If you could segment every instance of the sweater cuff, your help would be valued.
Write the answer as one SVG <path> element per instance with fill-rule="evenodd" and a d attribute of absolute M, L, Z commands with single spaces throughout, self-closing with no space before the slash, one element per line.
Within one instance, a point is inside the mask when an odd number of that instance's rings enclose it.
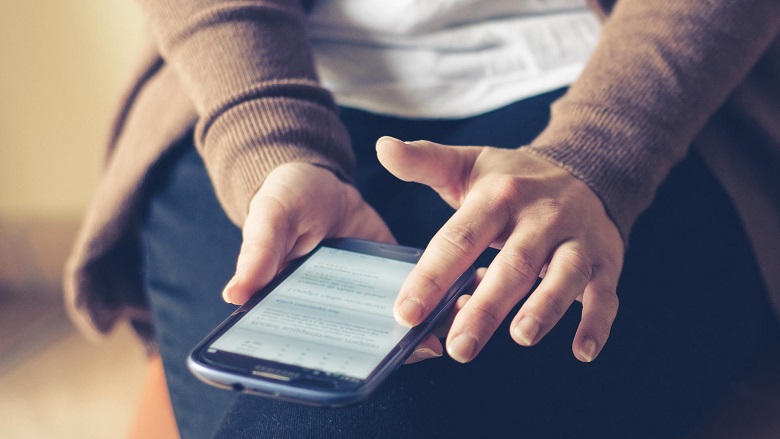
<path fill-rule="evenodd" d="M 670 130 L 660 128 L 661 123 L 644 116 L 618 113 L 609 109 L 561 99 L 552 106 L 551 124 L 524 150 L 561 167 L 586 184 L 601 200 L 608 214 L 616 225 L 626 245 L 630 229 L 637 218 L 651 203 L 656 190 L 675 163 L 682 159 L 686 151 L 685 144 L 670 148 L 670 144 L 681 141 L 668 134 Z"/>
<path fill-rule="evenodd" d="M 242 100 L 238 103 L 226 103 L 224 111 L 216 111 L 217 117 L 202 117 L 196 128 L 195 141 L 206 165 L 218 198 L 231 221 L 240 227 L 245 221 L 251 199 L 260 187 L 270 171 L 283 163 L 304 162 L 328 168 L 342 180 L 349 181 L 355 166 L 349 135 L 332 107 L 321 105 L 309 99 L 296 99 L 288 97 L 267 96 L 257 99 Z"/>

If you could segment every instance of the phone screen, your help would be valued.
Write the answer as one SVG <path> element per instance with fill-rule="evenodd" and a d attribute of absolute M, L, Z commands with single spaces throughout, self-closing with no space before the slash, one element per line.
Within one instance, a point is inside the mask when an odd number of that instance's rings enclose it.
<path fill-rule="evenodd" d="M 329 247 L 321 247 L 233 326 L 209 346 L 208 352 L 223 351 L 361 379 L 368 377 L 384 358 L 411 329 L 395 323 L 392 313 L 393 304 L 403 282 L 415 264 L 411 263 Z"/>

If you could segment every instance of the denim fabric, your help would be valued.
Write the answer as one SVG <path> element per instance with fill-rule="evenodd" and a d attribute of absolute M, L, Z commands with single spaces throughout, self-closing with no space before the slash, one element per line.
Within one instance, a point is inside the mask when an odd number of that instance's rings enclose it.
<path fill-rule="evenodd" d="M 508 318 L 476 360 L 463 366 L 445 357 L 402 367 L 365 403 L 342 409 L 314 408 L 216 389 L 199 382 L 186 370 L 185 359 L 190 349 L 234 309 L 221 301 L 220 290 L 232 274 L 242 234 L 222 213 L 200 159 L 188 137 L 154 172 L 142 232 L 145 244 L 146 282 L 177 422 L 183 437 L 374 438 L 420 437 L 649 438 L 682 436 L 713 407 L 777 331 L 748 242 L 728 199 L 696 155 L 688 155 L 662 186 L 652 207 L 641 217 L 634 228 L 618 292 L 622 303 L 609 341 L 597 361 L 582 365 L 571 354 L 571 344 L 582 307 L 576 303 L 543 341 L 533 348 L 518 347 L 508 335 Z M 549 103 L 562 93 L 558 90 L 487 114 L 462 120 L 417 121 L 380 116 L 345 108 L 340 115 L 352 134 L 358 161 L 357 186 L 386 221 L 401 244 L 423 246 L 452 212 L 430 188 L 393 179 L 376 161 L 373 143 L 383 134 L 406 140 L 426 139 L 448 144 L 515 147 L 529 142 L 547 123 Z"/>

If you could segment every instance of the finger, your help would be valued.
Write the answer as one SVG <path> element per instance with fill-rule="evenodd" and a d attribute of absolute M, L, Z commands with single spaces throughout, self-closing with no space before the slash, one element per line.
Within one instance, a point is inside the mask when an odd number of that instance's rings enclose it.
<path fill-rule="evenodd" d="M 243 241 L 237 261 L 235 274 L 223 291 L 223 298 L 226 302 L 240 305 L 247 301 L 253 294 L 269 282 L 278 272 L 294 242 L 289 242 L 291 231 L 289 227 L 290 221 L 287 210 L 273 197 L 259 196 L 254 199 L 243 229 Z"/>
<path fill-rule="evenodd" d="M 616 317 L 619 305 L 619 301 L 616 292 L 616 288 L 619 271 L 616 273 L 606 268 L 596 267 L 593 278 L 586 288 L 583 297 L 583 307 L 581 321 L 574 339 L 572 347 L 575 357 L 584 362 L 591 362 L 597 357 L 606 343 L 610 333 L 612 325 Z"/>
<path fill-rule="evenodd" d="M 471 297 L 471 295 L 462 295 L 458 299 L 450 312 L 446 317 L 436 328 L 433 333 L 437 338 L 441 339 L 446 337 L 449 332 L 454 320 L 457 315 L 463 308 Z"/>
<path fill-rule="evenodd" d="M 443 348 L 441 343 L 435 335 L 429 334 L 415 349 L 411 355 L 406 360 L 405 364 L 409 364 L 428 359 L 440 357 L 443 353 Z"/>
<path fill-rule="evenodd" d="M 448 332 L 454 318 L 470 299 L 471 295 L 465 294 L 459 297 L 448 315 L 426 339 L 423 343 L 420 343 L 410 358 L 406 362 L 407 364 L 435 357 L 441 356 L 443 352 L 443 348 L 439 339 L 444 338 Z M 477 269 L 475 282 L 477 285 L 484 275 L 485 268 Z"/>
<path fill-rule="evenodd" d="M 447 342 L 447 350 L 452 358 L 460 362 L 467 362 L 472 360 L 484 346 L 509 312 L 528 292 L 535 284 L 542 266 L 547 259 L 552 245 L 546 241 L 540 241 L 541 237 L 527 228 L 523 231 L 510 237 L 507 243 L 494 259 L 472 297 L 455 318 Z"/>
<path fill-rule="evenodd" d="M 437 191 L 448 203 L 457 208 L 460 202 L 460 196 L 466 193 L 470 172 L 479 153 L 480 149 L 471 147 L 452 147 L 426 141 L 418 141 L 406 143 L 390 137 L 382 137 L 377 142 L 377 156 L 381 164 L 390 172 L 401 180 L 425 184 Z"/>
<path fill-rule="evenodd" d="M 479 194 L 467 198 L 462 208 L 456 212 L 434 236 L 418 262 L 403 284 L 394 305 L 394 314 L 398 323 L 407 326 L 415 326 L 424 320 L 454 282 L 496 238 L 505 227 L 505 220 L 497 220 L 496 207 L 484 202 Z"/>
<path fill-rule="evenodd" d="M 545 276 L 539 285 L 521 308 L 510 326 L 513 339 L 519 344 L 526 346 L 531 346 L 538 342 L 560 319 L 577 297 L 583 292 L 590 281 L 592 272 L 592 262 L 585 256 L 585 253 L 576 242 L 570 241 L 560 245 L 553 253 Z"/>

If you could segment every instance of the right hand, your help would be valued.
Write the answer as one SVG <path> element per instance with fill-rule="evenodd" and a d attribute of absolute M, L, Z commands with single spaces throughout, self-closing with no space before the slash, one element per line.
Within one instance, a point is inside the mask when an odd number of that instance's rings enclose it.
<path fill-rule="evenodd" d="M 483 147 L 448 146 L 425 141 L 405 142 L 385 137 L 377 142 L 378 158 L 385 168 L 402 180 L 425 184 L 437 191 L 456 211 L 433 238 L 402 287 L 395 304 L 395 316 L 399 323 L 412 327 L 423 321 L 461 271 L 467 269 L 488 246 L 500 249 L 471 298 L 456 315 L 448 332 L 447 349 L 453 359 L 464 363 L 474 359 L 513 307 L 525 297 L 544 270 L 543 280 L 520 308 L 510 326 L 513 339 L 521 346 L 535 346 L 560 319 L 575 299 L 583 301 L 582 317 L 572 344 L 573 353 L 580 361 L 591 362 L 607 341 L 618 307 L 616 290 L 623 259 L 623 240 L 598 196 L 583 182 L 561 167 L 523 151 Z"/>
<path fill-rule="evenodd" d="M 251 200 L 248 215 L 243 228 L 243 240 L 234 275 L 223 291 L 223 297 L 226 302 L 241 305 L 268 283 L 288 262 L 313 250 L 320 241 L 327 237 L 352 237 L 391 243 L 395 241 L 390 231 L 378 214 L 364 200 L 355 187 L 338 179 L 330 170 L 307 163 L 294 162 L 281 165 L 270 172 L 261 187 Z"/>

